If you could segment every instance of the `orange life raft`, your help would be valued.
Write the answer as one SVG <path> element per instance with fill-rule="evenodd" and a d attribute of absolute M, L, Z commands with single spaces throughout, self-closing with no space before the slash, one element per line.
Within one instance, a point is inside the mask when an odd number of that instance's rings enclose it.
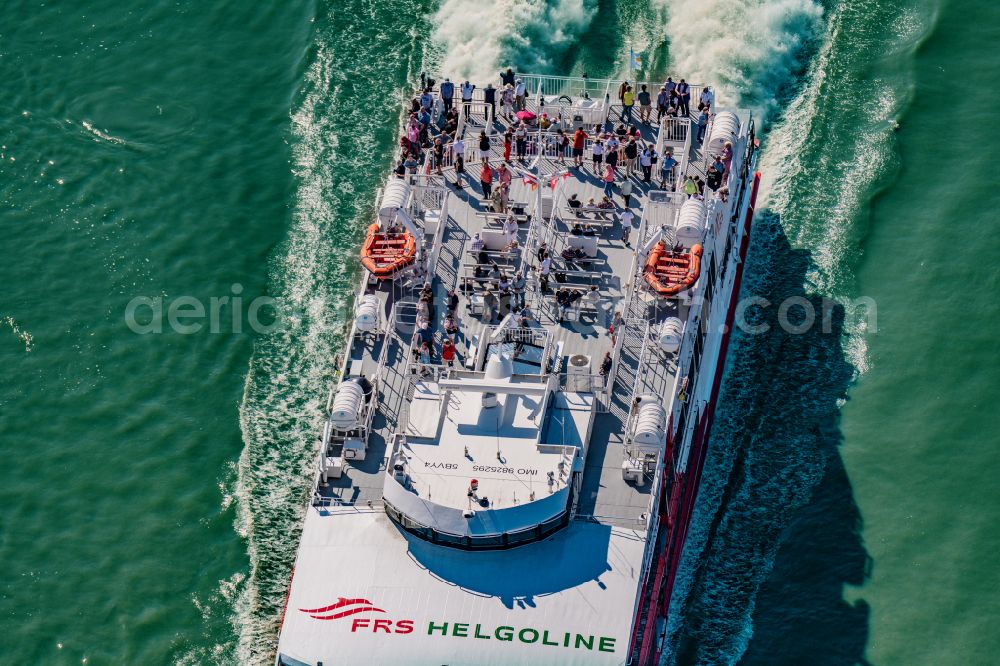
<path fill-rule="evenodd" d="M 693 286 L 700 274 L 700 265 L 703 249 L 700 244 L 695 244 L 688 253 L 678 253 L 668 250 L 665 242 L 661 241 L 655 245 L 646 262 L 644 269 L 644 280 L 650 287 L 654 291 L 661 297 L 673 296 Z"/>
<path fill-rule="evenodd" d="M 365 240 L 360 253 L 361 263 L 370 273 L 378 279 L 384 279 L 391 278 L 395 272 L 413 262 L 416 255 L 416 242 L 414 238 L 409 232 L 397 233 L 384 233 L 377 222 L 369 226 Z"/>

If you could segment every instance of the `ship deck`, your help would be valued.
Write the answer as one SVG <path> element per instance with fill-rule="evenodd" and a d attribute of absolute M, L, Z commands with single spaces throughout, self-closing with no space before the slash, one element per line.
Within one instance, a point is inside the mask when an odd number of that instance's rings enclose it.
<path fill-rule="evenodd" d="M 393 317 L 391 336 L 356 340 L 350 351 L 349 374 L 375 375 L 384 346 L 386 355 L 380 383 L 380 404 L 374 418 L 366 459 L 345 468 L 343 476 L 317 488 L 321 496 L 337 503 L 379 503 L 392 437 L 404 419 L 412 436 L 419 436 L 419 425 L 426 416 L 421 413 L 420 384 L 414 389 L 406 373 L 413 370 L 407 361 L 416 321 L 417 284 L 408 289 L 382 282 L 377 289 L 387 319 Z M 612 390 L 597 411 L 589 444 L 577 518 L 643 530 L 650 501 L 651 477 L 638 484 L 623 483 L 621 468 L 625 458 L 622 433 L 634 391 L 666 395 L 675 380 L 675 369 L 668 363 L 649 363 L 639 371 L 643 322 L 630 320 L 627 316 L 620 334 L 626 337 L 619 354 Z M 585 290 L 598 285 L 601 298 L 595 307 L 582 307 L 578 321 L 558 322 L 552 310 L 557 283 L 551 281 L 547 295 L 539 293 L 537 282 L 529 279 L 527 302 L 537 326 L 547 329 L 563 359 L 579 353 L 590 357 L 595 376 L 604 353 L 612 351 L 612 338 L 608 328 L 616 311 L 625 300 L 632 273 L 636 232 L 627 246 L 622 240 L 620 180 L 614 190 L 615 209 L 596 239 L 596 257 L 567 285 Z M 429 185 L 448 188 L 451 193 L 447 219 L 433 283 L 436 304 L 445 304 L 448 290 L 459 286 L 475 261 L 468 247 L 474 235 L 499 229 L 489 218 L 478 179 L 472 178 L 465 188 L 455 188 L 453 174 L 446 170 L 444 176 L 433 175 L 424 179 Z M 470 312 L 470 294 L 461 293 L 456 316 L 461 332 L 456 336 L 457 366 L 464 362 L 475 339 L 481 337 L 486 325 L 482 317 Z M 574 192 L 583 202 L 603 196 L 603 183 L 587 161 L 582 169 L 570 168 L 570 176 L 560 186 L 564 197 Z M 637 307 L 646 306 L 653 319 L 687 315 L 683 304 L 637 296 Z M 632 204 L 636 229 L 650 193 L 659 187 L 643 183 L 639 169 L 630 179 L 633 185 Z M 519 178 L 512 179 L 512 202 L 531 203 L 534 191 Z M 554 225 L 553 243 L 563 243 L 571 236 L 569 227 L 561 220 Z M 539 170 L 547 174 L 564 167 L 555 159 L 542 157 Z M 699 147 L 690 147 L 690 174 L 703 162 Z M 528 224 L 522 223 L 517 239 L 523 248 L 529 232 Z M 655 135 L 649 126 L 643 126 L 643 140 L 655 143 Z M 524 266 L 537 267 L 537 258 L 526 253 L 522 259 Z M 444 336 L 438 325 L 434 338 L 434 349 L 439 350 Z M 470 158 L 467 172 L 478 171 L 478 161 Z M 439 325 L 444 314 L 440 305 L 435 313 Z M 556 266 L 563 263 L 555 252 Z"/>

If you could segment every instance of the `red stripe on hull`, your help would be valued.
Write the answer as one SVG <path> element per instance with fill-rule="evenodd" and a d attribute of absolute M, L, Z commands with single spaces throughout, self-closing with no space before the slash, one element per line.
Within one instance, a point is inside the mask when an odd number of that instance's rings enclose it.
<path fill-rule="evenodd" d="M 728 305 L 724 331 L 721 342 L 711 395 L 705 411 L 700 420 L 692 443 L 691 454 L 694 463 L 685 473 L 687 483 L 681 484 L 679 477 L 673 481 L 665 517 L 661 512 L 661 522 L 666 522 L 667 532 L 664 548 L 658 556 L 649 612 L 638 660 L 639 665 L 658 663 L 661 650 L 653 647 L 656 619 L 668 610 L 674 583 L 696 498 L 703 466 L 707 455 L 707 443 L 711 430 L 715 408 L 720 388 L 743 275 L 743 268 L 749 246 L 751 225 L 761 176 L 759 172 L 755 172 L 748 210 L 744 223 L 744 233 L 741 242 L 731 298 Z M 658 597 L 665 586 L 662 602 L 658 602 Z M 669 559 L 669 568 L 664 572 Z M 637 621 L 634 630 L 638 629 Z"/>

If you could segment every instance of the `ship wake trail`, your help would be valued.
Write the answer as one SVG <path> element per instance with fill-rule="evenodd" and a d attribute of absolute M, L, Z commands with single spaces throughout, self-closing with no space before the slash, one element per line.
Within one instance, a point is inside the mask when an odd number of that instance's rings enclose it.
<path fill-rule="evenodd" d="M 562 60 L 577 45 L 578 37 L 587 30 L 597 12 L 598 0 L 499 0 L 495 2 L 471 3 L 464 0 L 443 0 L 433 21 L 435 28 L 433 38 L 436 45 L 435 70 L 454 79 L 468 79 L 480 85 L 495 78 L 499 66 L 510 66 L 517 70 L 543 73 L 564 69 Z"/>
<path fill-rule="evenodd" d="M 291 119 L 293 170 L 296 181 L 288 236 L 272 257 L 269 268 L 270 290 L 280 303 L 286 325 L 258 340 L 250 363 L 240 415 L 244 449 L 236 470 L 237 529 L 247 540 L 251 571 L 233 605 L 233 624 L 239 640 L 230 663 L 267 664 L 273 661 L 278 629 L 312 477 L 322 413 L 333 378 L 334 358 L 342 342 L 344 314 L 356 275 L 352 254 L 366 219 L 374 207 L 375 193 L 392 155 L 401 93 L 419 70 L 421 35 L 428 28 L 413 17 L 425 17 L 429 8 L 419 0 L 405 1 L 386 13 L 370 2 L 355 0 L 326 8 L 316 20 L 315 45 Z"/>
<path fill-rule="evenodd" d="M 820 15 L 814 3 L 784 0 L 775 2 L 704 3 L 727 6 L 729 35 L 710 29 L 707 49 L 697 50 L 696 6 L 682 17 L 683 2 L 672 4 L 672 53 L 707 79 L 720 77 L 736 97 L 774 119 L 766 131 L 760 166 L 764 179 L 741 299 L 761 295 L 774 305 L 759 315 L 770 327 L 768 334 L 734 334 L 734 344 L 683 563 L 673 594 L 666 663 L 699 664 L 776 663 L 774 654 L 759 662 L 752 647 L 754 609 L 759 589 L 770 573 L 785 529 L 828 477 L 827 468 L 842 468 L 837 447 L 842 439 L 836 422 L 849 385 L 868 366 L 865 337 L 870 312 L 853 310 L 854 267 L 865 232 L 865 207 L 892 176 L 894 119 L 908 102 L 910 74 L 870 81 L 872 61 L 912 49 L 927 24 L 907 11 L 866 0 L 846 0 L 829 8 L 820 36 L 809 37 Z M 817 323 L 804 334 L 789 334 L 773 319 L 779 302 L 792 296 L 805 299 L 816 312 Z M 680 20 L 693 31 L 690 47 L 675 32 Z M 804 56 L 812 54 L 801 81 L 794 76 Z M 761 11 L 761 19 L 751 21 L 737 12 Z M 762 25 L 770 27 L 767 37 L 750 34 Z M 838 488 L 840 494 L 850 502 L 850 489 Z M 671 71 L 691 72 L 680 65 Z"/>
<path fill-rule="evenodd" d="M 823 33 L 822 6 L 813 0 L 672 0 L 668 5 L 667 32 L 670 38 L 671 72 L 696 83 L 706 82 L 717 86 L 720 103 L 727 106 L 738 104 L 753 109 L 760 120 L 777 110 L 777 100 L 788 97 L 789 88 L 803 69 L 817 37 Z"/>

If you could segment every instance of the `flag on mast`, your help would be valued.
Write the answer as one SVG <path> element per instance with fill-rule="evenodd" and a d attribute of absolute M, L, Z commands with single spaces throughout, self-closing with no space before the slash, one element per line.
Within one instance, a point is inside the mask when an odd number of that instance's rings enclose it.
<path fill-rule="evenodd" d="M 640 70 L 642 67 L 643 54 L 641 52 L 637 52 L 630 48 L 630 56 L 629 61 L 631 70 L 634 71 Z"/>

